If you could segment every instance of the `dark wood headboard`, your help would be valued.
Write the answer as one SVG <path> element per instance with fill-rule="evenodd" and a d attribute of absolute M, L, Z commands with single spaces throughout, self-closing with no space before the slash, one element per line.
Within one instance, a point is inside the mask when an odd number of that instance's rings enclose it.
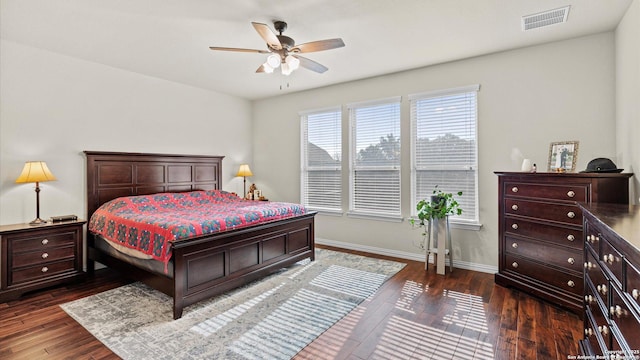
<path fill-rule="evenodd" d="M 220 189 L 222 184 L 222 156 L 185 155 L 84 151 L 87 163 L 87 220 L 99 206 L 108 201 L 121 196 L 144 195 L 163 192 L 179 192 L 197 190 L 209 190 Z"/>

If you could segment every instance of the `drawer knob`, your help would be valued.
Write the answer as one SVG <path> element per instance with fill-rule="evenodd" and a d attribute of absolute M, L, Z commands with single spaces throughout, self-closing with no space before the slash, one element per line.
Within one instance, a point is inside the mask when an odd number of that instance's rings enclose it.
<path fill-rule="evenodd" d="M 606 295 L 608 291 L 608 289 L 606 285 L 604 284 L 600 284 L 602 285 L 597 285 L 597 291 L 603 295 Z"/>
<path fill-rule="evenodd" d="M 519 266 L 517 262 L 513 262 L 512 265 L 513 268 L 518 268 L 518 266 Z"/>
<path fill-rule="evenodd" d="M 569 234 L 567 237 L 567 240 L 573 242 L 575 240 L 575 236 L 573 234 Z"/>
<path fill-rule="evenodd" d="M 585 261 L 584 266 L 587 271 L 592 269 L 596 268 L 596 265 L 589 261 L 590 262 L 586 262 Z"/>
<path fill-rule="evenodd" d="M 610 314 L 619 318 L 623 316 L 623 315 L 627 315 L 627 311 L 620 306 L 619 305 L 615 305 L 610 307 Z"/>
<path fill-rule="evenodd" d="M 585 302 L 588 304 L 592 304 L 594 301 L 594 297 L 591 295 L 585 295 Z"/>
<path fill-rule="evenodd" d="M 572 265 L 575 264 L 575 259 L 570 257 L 570 258 L 567 259 L 568 263 Z"/>
<path fill-rule="evenodd" d="M 517 230 L 519 227 L 517 223 L 515 223 L 511 225 L 512 229 Z"/>
<path fill-rule="evenodd" d="M 606 335 L 608 335 L 609 331 L 608 327 L 605 325 L 600 325 L 602 326 L 598 326 L 598 330 L 601 334 Z"/>
<path fill-rule="evenodd" d="M 515 204 L 511 206 L 512 210 L 516 211 L 518 210 L 518 206 L 519 205 Z"/>
<path fill-rule="evenodd" d="M 606 263 L 612 264 L 614 263 L 615 257 L 613 254 L 610 254 L 606 255 L 606 253 L 603 257 L 603 261 L 608 262 Z"/>
<path fill-rule="evenodd" d="M 49 254 L 45 252 L 46 253 L 44 253 L 41 255 L 42 259 L 45 259 L 49 257 Z"/>
<path fill-rule="evenodd" d="M 571 198 L 573 198 L 575 196 L 575 192 L 573 191 L 569 191 L 568 193 L 567 191 L 567 196 Z"/>
<path fill-rule="evenodd" d="M 575 213 L 571 211 L 567 213 L 567 217 L 571 218 L 571 219 L 575 218 Z"/>
<path fill-rule="evenodd" d="M 593 244 L 598 241 L 599 241 L 599 237 L 598 236 L 591 234 L 593 235 L 588 235 L 588 237 L 587 238 L 589 242 Z"/>
<path fill-rule="evenodd" d="M 575 287 L 575 282 L 573 280 L 569 280 L 567 283 L 568 286 L 572 288 Z"/>
<path fill-rule="evenodd" d="M 515 242 L 511 244 L 512 248 L 517 249 L 518 248 L 518 244 Z"/>
<path fill-rule="evenodd" d="M 517 188 L 519 187 L 514 187 L 516 186 L 512 187 L 511 191 L 514 193 L 517 193 L 519 189 Z"/>
<path fill-rule="evenodd" d="M 41 272 L 44 273 L 48 272 L 49 268 L 48 270 L 48 267 L 44 266 L 46 267 L 42 267 Z"/>
<path fill-rule="evenodd" d="M 591 328 L 586 328 L 585 330 L 585 334 L 586 336 L 590 336 L 593 335 L 593 332 Z"/>
<path fill-rule="evenodd" d="M 45 238 L 46 239 L 44 239 L 41 241 L 42 245 L 47 245 L 49 242 L 49 240 Z"/>
<path fill-rule="evenodd" d="M 632 291 L 632 295 L 634 299 L 638 300 L 640 297 L 640 291 L 637 289 L 633 289 Z"/>

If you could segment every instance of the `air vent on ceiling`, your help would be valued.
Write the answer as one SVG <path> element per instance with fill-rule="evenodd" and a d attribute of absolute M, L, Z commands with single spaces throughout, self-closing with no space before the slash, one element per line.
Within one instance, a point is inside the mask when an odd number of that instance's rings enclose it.
<path fill-rule="evenodd" d="M 565 7 L 525 16 L 522 17 L 522 27 L 523 31 L 525 31 L 533 29 L 566 22 L 569 13 L 570 6 Z"/>

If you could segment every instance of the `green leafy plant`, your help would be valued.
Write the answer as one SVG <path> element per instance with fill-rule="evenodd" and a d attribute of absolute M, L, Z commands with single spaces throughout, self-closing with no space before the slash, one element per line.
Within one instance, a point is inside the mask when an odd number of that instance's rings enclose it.
<path fill-rule="evenodd" d="M 423 229 L 423 239 L 417 246 L 424 250 L 426 245 L 424 239 L 426 235 L 427 227 L 428 222 L 433 218 L 438 219 L 442 219 L 449 215 L 461 215 L 463 211 L 455 196 L 462 196 L 462 191 L 455 193 L 446 193 L 439 189 L 437 185 L 436 185 L 429 199 L 423 199 L 418 202 L 416 207 L 418 219 L 411 219 L 409 220 L 412 226 L 418 226 Z"/>

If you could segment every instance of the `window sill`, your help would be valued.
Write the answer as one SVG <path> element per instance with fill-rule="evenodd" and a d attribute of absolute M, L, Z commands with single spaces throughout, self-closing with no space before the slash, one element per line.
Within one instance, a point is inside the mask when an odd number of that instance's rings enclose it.
<path fill-rule="evenodd" d="M 347 212 L 347 216 L 349 217 L 363 219 L 372 220 L 376 220 L 392 222 L 401 222 L 405 219 L 402 216 L 386 215 L 368 213 L 352 212 Z"/>
<path fill-rule="evenodd" d="M 450 220 L 450 227 L 452 228 L 466 230 L 477 231 L 481 230 L 482 226 L 482 224 L 478 222 Z M 415 222 L 417 224 L 419 223 L 419 219 L 415 217 L 411 217 Z"/>
<path fill-rule="evenodd" d="M 320 215 L 339 217 L 343 216 L 343 212 L 340 210 L 333 210 L 321 209 L 317 208 L 307 207 L 307 210 L 311 211 L 315 211 Z"/>

